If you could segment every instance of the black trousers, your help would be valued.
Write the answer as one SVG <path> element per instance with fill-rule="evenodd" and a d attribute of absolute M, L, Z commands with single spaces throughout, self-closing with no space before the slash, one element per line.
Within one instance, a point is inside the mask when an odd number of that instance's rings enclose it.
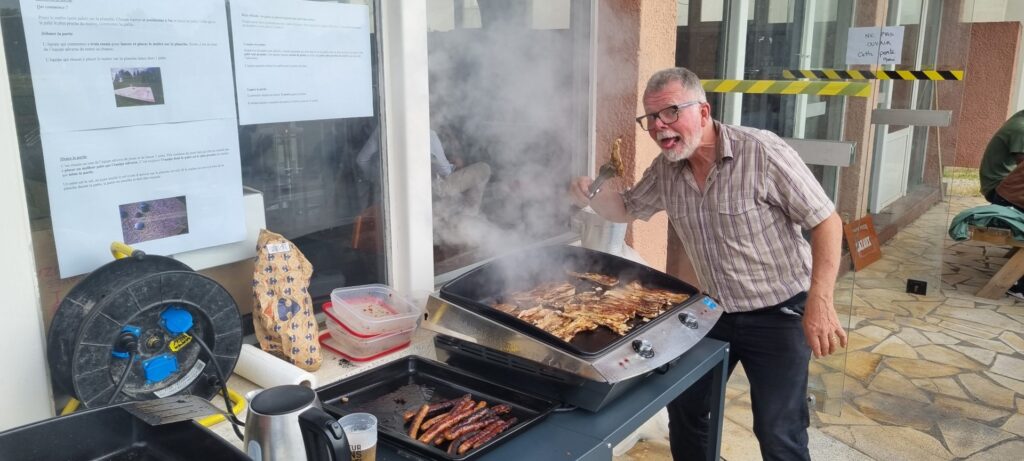
<path fill-rule="evenodd" d="M 749 381 L 754 423 L 753 430 L 759 442 L 762 458 L 766 460 L 809 460 L 807 428 L 809 424 L 809 412 L 807 399 L 808 366 L 811 350 L 806 344 L 802 326 L 802 317 L 807 293 L 801 293 L 793 298 L 777 305 L 747 313 L 724 314 L 709 333 L 709 337 L 730 343 L 729 358 L 729 370 L 730 376 L 737 362 L 742 363 Z M 711 405 L 710 396 L 711 376 L 707 375 L 667 405 L 673 461 L 703 460 L 706 452 L 708 425 Z"/>
<path fill-rule="evenodd" d="M 1024 212 L 1024 208 L 1017 206 L 1010 202 L 1000 195 L 993 188 L 989 193 L 985 195 L 986 200 L 995 205 L 1005 206 L 1009 207 L 1013 207 L 1019 211 Z"/>

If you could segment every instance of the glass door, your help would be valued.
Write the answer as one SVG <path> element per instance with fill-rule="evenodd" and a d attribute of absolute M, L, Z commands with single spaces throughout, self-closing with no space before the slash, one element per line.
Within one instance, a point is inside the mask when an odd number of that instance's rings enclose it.
<path fill-rule="evenodd" d="M 677 64 L 695 70 L 702 79 L 780 80 L 787 69 L 841 68 L 847 32 L 853 13 L 853 0 L 733 0 L 725 2 L 690 2 L 685 21 L 680 21 L 677 48 Z M 842 139 L 845 98 L 834 96 L 779 94 L 723 94 L 708 93 L 713 108 L 722 107 L 714 116 L 724 122 L 768 130 L 784 138 L 837 141 Z M 841 350 L 832 356 L 812 361 L 808 392 L 818 410 L 837 415 L 841 408 L 845 380 L 846 350 Z M 853 272 L 838 280 L 834 295 L 835 304 L 842 326 L 848 327 L 851 319 L 853 292 Z M 836 178 L 839 167 L 808 164 L 809 168 L 832 199 L 837 200 Z M 713 46 L 712 34 L 717 38 L 717 47 Z"/>
<path fill-rule="evenodd" d="M 915 127 L 904 125 L 884 125 L 877 128 L 876 150 L 878 154 L 874 163 L 874 186 L 871 192 L 869 211 L 875 214 L 907 194 L 908 182 L 915 137 Z M 924 54 L 926 20 L 922 22 L 928 0 L 897 0 L 889 3 L 888 26 L 902 26 L 904 31 L 902 62 L 912 69 L 920 69 Z M 922 85 L 916 80 L 884 80 L 880 86 L 876 109 L 919 109 L 917 93 Z M 897 65 L 884 66 L 888 70 L 895 70 Z"/>

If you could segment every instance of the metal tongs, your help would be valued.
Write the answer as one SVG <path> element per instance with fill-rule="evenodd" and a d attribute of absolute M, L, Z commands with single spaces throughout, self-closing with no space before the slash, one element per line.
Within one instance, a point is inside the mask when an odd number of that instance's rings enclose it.
<path fill-rule="evenodd" d="M 623 172 L 623 166 L 620 154 L 621 144 L 621 138 L 617 138 L 613 143 L 612 152 L 609 161 L 604 164 L 600 167 L 598 175 L 588 188 L 588 199 L 593 199 L 600 190 L 605 181 L 616 176 L 622 176 Z"/>

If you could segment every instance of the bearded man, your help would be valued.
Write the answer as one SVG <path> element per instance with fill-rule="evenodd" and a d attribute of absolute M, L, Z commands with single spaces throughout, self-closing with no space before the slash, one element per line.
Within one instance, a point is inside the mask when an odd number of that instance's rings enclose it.
<path fill-rule="evenodd" d="M 685 68 L 670 68 L 658 72 L 649 79 L 643 98 L 644 114 L 636 120 L 662 151 L 635 186 L 620 193 L 607 186 L 591 200 L 586 199 L 591 177 L 575 178 L 569 190 L 577 206 L 589 205 L 601 216 L 616 223 L 649 218 L 656 212 L 665 211 L 695 268 L 702 290 L 721 303 L 726 312 L 707 336 L 730 343 L 729 372 L 741 362 L 749 380 L 755 431 L 764 460 L 809 460 L 807 428 L 809 424 L 807 393 L 809 355 L 826 356 L 845 346 L 847 338 L 834 310 L 833 297 L 841 246 L 842 225 L 833 204 L 797 153 L 776 135 L 768 131 L 724 124 L 712 119 L 710 106 L 697 76 Z M 710 405 L 710 374 L 668 404 L 671 448 L 674 460 L 705 459 Z M 804 239 L 800 229 L 810 230 L 810 242 Z"/>

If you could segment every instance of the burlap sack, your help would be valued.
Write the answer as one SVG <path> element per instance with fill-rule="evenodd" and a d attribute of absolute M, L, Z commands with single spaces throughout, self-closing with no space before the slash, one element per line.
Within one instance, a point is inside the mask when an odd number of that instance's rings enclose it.
<path fill-rule="evenodd" d="M 314 315 L 312 300 L 308 292 L 309 281 L 313 272 L 313 267 L 296 246 L 282 236 L 264 229 L 259 236 L 253 282 L 254 305 L 253 320 L 256 335 L 263 350 L 285 358 L 295 365 L 309 371 L 316 371 L 322 363 L 322 355 L 318 339 L 318 325 Z"/>

